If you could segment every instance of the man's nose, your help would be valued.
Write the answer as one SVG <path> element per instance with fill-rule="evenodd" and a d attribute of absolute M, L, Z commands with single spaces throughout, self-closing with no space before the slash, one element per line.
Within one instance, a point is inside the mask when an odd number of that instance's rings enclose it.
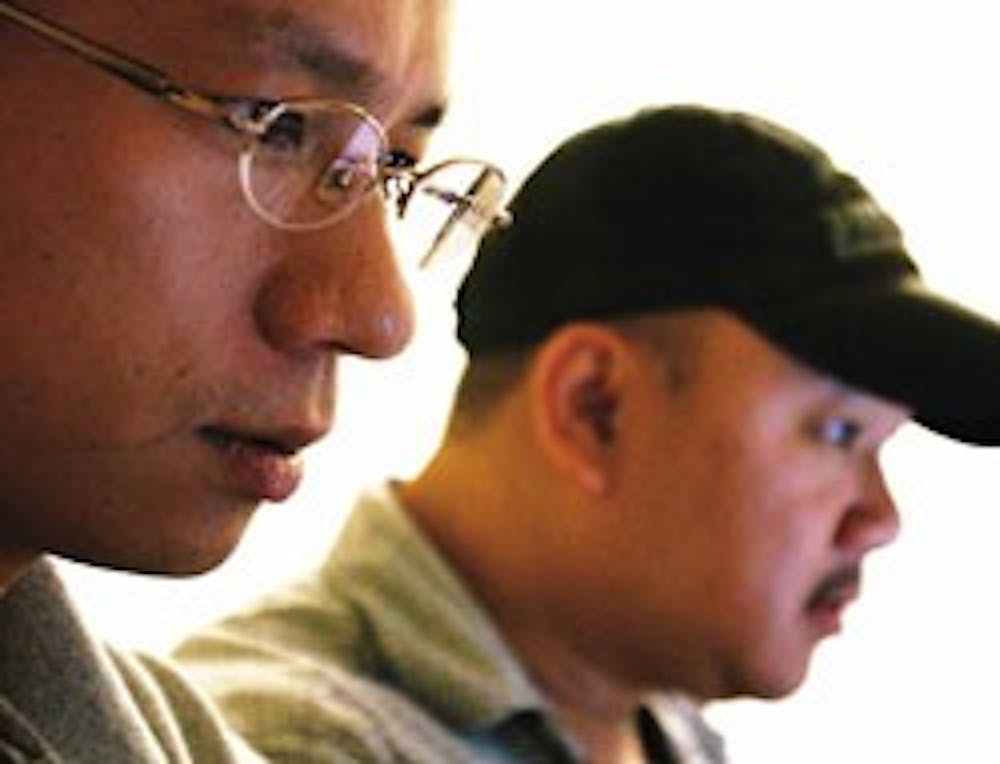
<path fill-rule="evenodd" d="M 414 313 L 411 293 L 400 270 L 387 222 L 383 201 L 377 194 L 373 194 L 346 218 L 332 226 L 315 231 L 287 233 L 288 252 L 269 274 L 258 295 L 255 306 L 255 319 L 262 334 L 274 346 L 290 354 L 307 354 L 316 350 L 332 350 L 373 358 L 388 358 L 403 350 L 413 333 Z"/>
<path fill-rule="evenodd" d="M 882 468 L 874 456 L 859 477 L 859 489 L 852 504 L 848 508 L 838 535 L 838 541 L 859 554 L 891 543 L 897 536 L 900 529 L 900 519 L 896 505 L 887 486 Z"/>

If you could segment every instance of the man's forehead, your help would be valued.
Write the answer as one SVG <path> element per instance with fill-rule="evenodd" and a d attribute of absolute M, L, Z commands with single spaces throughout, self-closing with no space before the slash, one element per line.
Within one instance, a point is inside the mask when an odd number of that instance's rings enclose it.
<path fill-rule="evenodd" d="M 715 321 L 714 327 L 718 341 L 717 357 L 742 370 L 742 379 L 748 378 L 751 372 L 759 373 L 762 379 L 768 379 L 783 390 L 796 389 L 802 393 L 804 399 L 812 400 L 821 399 L 831 404 L 835 403 L 852 409 L 869 411 L 902 421 L 910 417 L 912 413 L 903 405 L 881 398 L 876 394 L 854 385 L 831 372 L 814 366 L 780 345 L 747 322 L 735 316 L 721 313 L 721 318 Z M 733 374 L 730 379 L 739 379 L 741 375 Z"/>
<path fill-rule="evenodd" d="M 782 347 L 745 319 L 727 309 L 710 308 L 697 311 L 701 352 L 698 359 L 707 377 L 728 385 L 747 380 L 775 382 L 797 380 L 833 387 L 842 386 L 835 379 L 813 369 L 789 351 Z"/>
<path fill-rule="evenodd" d="M 299 70 L 315 78 L 323 90 L 374 108 L 397 101 L 403 96 L 419 111 L 442 111 L 445 98 L 446 36 L 450 0 L 242 0 L 218 0 L 203 5 L 210 28 L 223 29 L 228 38 L 238 40 L 248 57 L 266 60 L 273 65 Z"/>

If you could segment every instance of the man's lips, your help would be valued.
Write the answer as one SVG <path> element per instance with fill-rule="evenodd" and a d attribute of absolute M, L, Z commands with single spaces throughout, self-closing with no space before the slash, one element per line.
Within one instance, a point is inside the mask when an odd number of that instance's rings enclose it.
<path fill-rule="evenodd" d="M 819 622 L 823 630 L 832 633 L 840 630 L 840 618 L 847 606 L 859 596 L 861 583 L 861 573 L 859 565 L 851 565 L 839 569 L 826 576 L 817 586 L 806 604 L 806 610 L 810 617 Z"/>
<path fill-rule="evenodd" d="M 277 502 L 285 500 L 296 490 L 302 479 L 302 464 L 298 454 L 299 450 L 315 438 L 287 432 L 270 435 L 244 432 L 206 425 L 198 430 L 199 436 L 222 456 L 224 469 L 239 491 L 249 498 Z"/>

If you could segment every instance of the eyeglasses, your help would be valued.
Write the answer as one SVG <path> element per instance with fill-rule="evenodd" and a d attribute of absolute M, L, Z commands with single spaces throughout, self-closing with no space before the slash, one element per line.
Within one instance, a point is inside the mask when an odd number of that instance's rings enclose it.
<path fill-rule="evenodd" d="M 238 157 L 238 174 L 245 201 L 257 216 L 276 228 L 292 231 L 307 231 L 329 226 L 345 218 L 372 190 L 378 190 L 400 219 L 426 199 L 437 208 L 437 221 L 421 229 L 431 242 L 418 263 L 421 268 L 460 242 L 470 247 L 493 226 L 509 224 L 510 216 L 502 204 L 507 181 L 500 170 L 487 162 L 455 157 L 419 170 L 410 156 L 390 149 L 387 134 L 381 123 L 360 105 L 335 99 L 311 98 L 281 100 L 208 94 L 181 86 L 160 70 L 7 3 L 0 1 L 0 17 L 13 22 L 148 93 L 187 112 L 209 119 L 245 136 L 246 141 Z"/>

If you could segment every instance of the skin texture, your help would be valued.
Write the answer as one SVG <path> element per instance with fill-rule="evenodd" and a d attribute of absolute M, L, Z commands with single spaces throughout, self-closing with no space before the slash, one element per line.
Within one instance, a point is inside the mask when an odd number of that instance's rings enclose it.
<path fill-rule="evenodd" d="M 254 216 L 242 200 L 235 169 L 241 139 L 209 122 L 176 110 L 9 24 L 0 22 L 0 86 L 7 104 L 0 112 L 0 344 L 5 354 L 0 379 L 0 486 L 0 585 L 10 582 L 38 553 L 49 552 L 127 569 L 189 573 L 209 569 L 229 553 L 261 499 L 205 430 L 216 427 L 292 455 L 332 427 L 337 359 L 344 353 L 380 358 L 398 353 L 412 332 L 412 307 L 390 242 L 383 205 L 376 194 L 334 227 L 301 234 L 272 229 Z M 278 97 L 311 95 L 356 99 L 385 123 L 393 146 L 420 158 L 444 107 L 448 0 L 244 0 L 238 3 L 181 0 L 177 2 L 24 3 L 26 7 L 141 59 L 204 91 Z"/>
<path fill-rule="evenodd" d="M 804 368 L 731 315 L 709 309 L 682 317 L 700 337 L 681 386 L 669 382 L 663 355 L 652 345 L 597 324 L 572 324 L 556 332 L 536 351 L 525 374 L 480 427 L 446 443 L 435 461 L 403 494 L 415 515 L 486 602 L 511 643 L 597 761 L 620 761 L 635 749 L 633 714 L 644 692 L 677 689 L 704 700 L 743 695 L 778 698 L 801 683 L 815 646 L 838 629 L 842 609 L 857 592 L 861 562 L 869 552 L 895 538 L 899 520 L 878 464 L 879 446 L 910 416 L 908 411 Z"/>

